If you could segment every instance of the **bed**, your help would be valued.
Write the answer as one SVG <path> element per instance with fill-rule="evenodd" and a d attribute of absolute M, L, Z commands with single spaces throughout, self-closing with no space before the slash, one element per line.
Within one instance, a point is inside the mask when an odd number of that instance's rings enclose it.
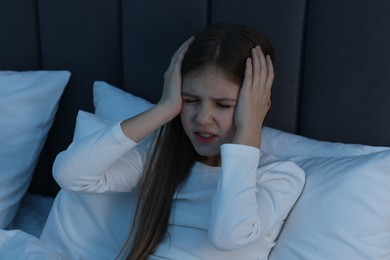
<path fill-rule="evenodd" d="M 390 96 L 390 3 L 386 1 L 354 0 L 298 0 L 294 1 L 232 0 L 169 0 L 165 1 L 99 0 L 6 0 L 0 2 L 0 166 L 0 227 L 4 234 L 18 229 L 25 238 L 26 245 L 32 244 L 29 239 L 38 238 L 60 189 L 52 177 L 51 168 L 56 155 L 71 143 L 79 121 L 81 126 L 97 124 L 94 114 L 107 120 L 118 120 L 158 101 L 163 86 L 163 74 L 175 49 L 186 39 L 211 24 L 225 22 L 250 25 L 256 28 L 268 37 L 276 49 L 276 75 L 272 95 L 272 107 L 266 120 L 262 149 L 275 155 L 293 160 L 305 170 L 307 177 L 306 188 L 286 221 L 270 259 L 390 259 L 390 104 L 388 100 Z M 10 251 L 10 236 L 0 236 L 0 257 L 21 256 L 17 247 Z"/>

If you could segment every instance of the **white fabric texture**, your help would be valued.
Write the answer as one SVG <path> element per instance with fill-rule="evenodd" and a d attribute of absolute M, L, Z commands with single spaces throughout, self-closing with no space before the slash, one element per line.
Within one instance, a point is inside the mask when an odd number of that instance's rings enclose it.
<path fill-rule="evenodd" d="M 350 144 L 315 140 L 306 137 L 293 134 L 267 127 L 263 127 L 263 132 L 261 149 L 279 157 L 289 158 L 302 156 L 311 157 L 340 157 L 360 155 L 377 152 L 390 149 L 387 147 L 381 147 L 358 144 Z"/>
<path fill-rule="evenodd" d="M 58 105 L 59 100 L 70 77 L 70 73 L 66 71 L 28 71 L 24 72 L 8 71 L 0 71 L 0 182 L 0 228 L 11 228 L 12 221 L 18 209 L 20 202 L 28 187 L 41 150 L 45 142 L 49 130 L 53 122 Z"/>
<path fill-rule="evenodd" d="M 390 152 L 389 147 L 379 147 L 357 144 L 349 144 L 319 141 L 269 128 L 263 128 L 262 150 L 294 161 L 305 170 L 307 178 L 305 188 L 297 204 L 291 212 L 279 238 L 277 246 L 273 250 L 270 256 L 270 260 L 299 259 L 312 259 L 316 260 L 337 259 L 390 259 Z"/>
<path fill-rule="evenodd" d="M 155 256 L 173 259 L 188 259 L 192 256 L 202 259 L 223 259 L 227 257 L 243 257 L 247 259 L 265 259 L 273 245 L 285 218 L 301 192 L 304 182 L 304 173 L 292 162 L 273 161 L 263 154 L 259 170 L 259 150 L 252 147 L 231 144 L 222 146 L 222 154 L 226 167 L 211 167 L 197 163 L 191 172 L 190 177 L 178 194 L 170 222 L 170 232 L 176 233 L 179 229 L 188 235 L 186 241 L 172 236 L 164 241 L 156 251 Z M 118 123 L 112 128 L 105 128 L 71 145 L 66 152 L 61 153 L 57 158 L 54 167 L 54 176 L 63 189 L 81 192 L 91 192 L 130 191 L 134 189 L 140 176 L 146 155 L 145 149 L 134 143 L 122 134 Z M 59 248 L 61 253 L 73 253 L 68 257 L 89 259 L 91 249 L 86 251 L 77 245 L 66 252 Z M 78 219 L 79 224 L 74 235 L 80 237 L 87 218 Z M 42 239 L 48 243 L 55 240 L 43 232 Z M 113 239 L 106 234 L 101 234 L 109 245 Z M 240 212 L 230 206 L 235 202 L 240 208 Z M 232 181 L 232 176 L 239 176 L 243 178 L 237 181 Z M 214 197 L 212 208 L 210 204 L 214 193 L 218 194 Z M 242 157 L 240 161 L 235 160 L 239 153 Z M 224 235 L 230 229 L 231 237 Z M 110 213 L 106 212 L 108 219 L 110 221 Z M 195 216 L 189 220 L 188 214 Z M 232 191 L 236 196 L 229 197 Z M 209 229 L 211 236 L 207 239 Z M 122 222 L 116 224 L 123 227 Z M 197 235 L 201 235 L 201 240 Z"/>
<path fill-rule="evenodd" d="M 56 197 L 40 238 L 45 245 L 57 250 L 67 257 L 65 259 L 114 259 L 124 242 L 128 234 L 133 216 L 136 197 L 128 193 L 118 193 L 92 194 L 68 192 L 61 188 Z M 88 112 L 80 111 L 77 118 L 74 136 L 74 140 L 78 140 L 108 126 L 107 122 Z"/>
<path fill-rule="evenodd" d="M 46 222 L 49 213 L 53 204 L 54 197 L 48 196 L 44 196 L 27 192 L 24 196 L 22 200 L 18 211 L 14 219 L 13 224 L 13 229 L 21 230 L 36 237 L 39 237 Z"/>
<path fill-rule="evenodd" d="M 65 256 L 62 255 L 45 244 L 36 237 L 32 235 L 19 230 L 12 230 L 8 231 L 4 230 L 0 230 L 0 259 L 9 260 L 39 260 L 43 259 L 58 260 L 66 260 Z"/>
<path fill-rule="evenodd" d="M 279 238 L 277 246 L 272 252 L 269 260 L 278 260 L 289 259 L 293 260 L 310 259 L 316 260 L 343 259 L 365 260 L 370 259 L 390 259 L 390 150 L 358 156 L 331 158 L 312 157 L 306 158 L 293 158 L 304 170 L 307 177 L 305 188 L 299 200 L 289 216 Z"/>
<path fill-rule="evenodd" d="M 95 81 L 93 87 L 93 94 L 94 98 L 95 114 L 96 114 L 103 119 L 113 121 L 118 121 L 126 119 L 134 116 L 152 107 L 153 104 L 144 99 L 140 98 L 113 86 L 101 81 Z"/>

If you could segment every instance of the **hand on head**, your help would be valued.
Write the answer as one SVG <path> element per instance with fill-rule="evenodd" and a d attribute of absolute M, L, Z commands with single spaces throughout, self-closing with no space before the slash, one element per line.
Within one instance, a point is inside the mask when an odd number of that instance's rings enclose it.
<path fill-rule="evenodd" d="M 252 57 L 247 59 L 243 83 L 239 95 L 234 121 L 237 129 L 234 141 L 235 142 L 259 147 L 261 142 L 261 129 L 266 115 L 270 107 L 271 89 L 274 77 L 274 71 L 272 62 L 269 54 L 265 57 L 260 47 L 257 46 L 251 50 Z"/>
<path fill-rule="evenodd" d="M 180 112 L 182 107 L 182 97 L 181 93 L 182 81 L 181 69 L 182 63 L 184 56 L 190 45 L 194 39 L 194 37 L 190 37 L 189 39 L 182 44 L 174 54 L 171 59 L 170 64 L 164 75 L 164 86 L 162 96 L 159 102 L 159 104 L 164 106 L 170 111 L 177 116 Z"/>

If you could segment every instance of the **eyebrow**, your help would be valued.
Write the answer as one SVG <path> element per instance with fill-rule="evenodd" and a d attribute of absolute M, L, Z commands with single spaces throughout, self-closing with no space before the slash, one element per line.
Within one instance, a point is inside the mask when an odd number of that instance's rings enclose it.
<path fill-rule="evenodd" d="M 236 99 L 235 99 L 224 97 L 219 98 L 211 97 L 211 99 L 215 101 L 220 101 L 218 102 L 223 101 L 234 102 L 238 100 Z M 183 96 L 192 97 L 197 98 L 198 96 L 196 95 L 183 92 L 182 95 Z"/>

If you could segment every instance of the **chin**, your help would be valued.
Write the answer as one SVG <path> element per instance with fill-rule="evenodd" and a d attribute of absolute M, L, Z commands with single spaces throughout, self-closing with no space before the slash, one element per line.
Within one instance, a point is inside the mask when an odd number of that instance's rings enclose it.
<path fill-rule="evenodd" d="M 212 151 L 208 150 L 206 152 L 206 149 L 196 149 L 195 147 L 195 150 L 199 156 L 205 157 L 209 157 L 218 156 L 220 155 L 220 149 L 216 150 L 210 150 Z"/>

